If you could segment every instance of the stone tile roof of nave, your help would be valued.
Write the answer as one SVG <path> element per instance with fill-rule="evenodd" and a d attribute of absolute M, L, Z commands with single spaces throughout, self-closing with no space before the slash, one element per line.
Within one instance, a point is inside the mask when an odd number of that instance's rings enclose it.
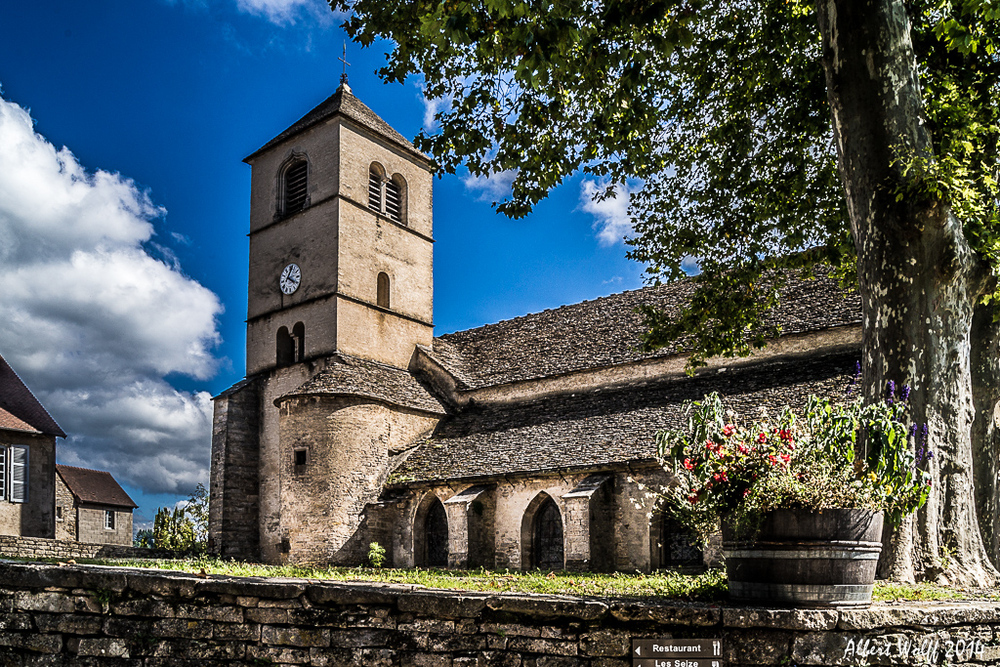
<path fill-rule="evenodd" d="M 751 420 L 764 405 L 773 413 L 785 405 L 803 405 L 808 394 L 841 395 L 852 384 L 857 356 L 853 354 L 840 354 L 790 362 L 765 362 L 740 369 L 605 390 L 560 395 L 514 404 L 472 405 L 456 415 L 442 421 L 431 438 L 412 451 L 394 472 L 400 479 L 412 482 L 477 478 L 568 469 L 583 469 L 654 459 L 656 431 L 667 428 L 681 428 L 684 424 L 683 401 L 700 399 L 708 392 L 719 391 L 726 405 Z"/>
<path fill-rule="evenodd" d="M 427 158 L 415 148 L 413 144 L 353 95 L 349 87 L 341 85 L 336 92 L 314 108 L 284 131 L 247 157 L 244 162 L 291 137 L 337 114 L 341 114 L 397 144 L 416 155 Z"/>
<path fill-rule="evenodd" d="M 295 390 L 283 396 L 279 400 L 295 396 L 322 395 L 363 396 L 394 405 L 442 415 L 446 414 L 446 410 L 438 400 L 408 372 L 397 368 L 343 354 L 336 354 L 328 359 L 329 365 Z"/>
<path fill-rule="evenodd" d="M 651 354 L 637 350 L 644 329 L 641 316 L 634 309 L 643 304 L 656 306 L 668 312 L 677 312 L 693 293 L 695 286 L 689 279 L 659 286 L 625 292 L 436 337 L 430 355 L 458 380 L 460 391 L 555 376 L 576 371 L 615 365 L 683 353 L 687 341 L 683 339 Z M 769 324 L 780 324 L 783 335 L 815 331 L 860 322 L 860 301 L 856 293 L 845 295 L 834 279 L 817 269 L 817 279 L 789 281 L 782 289 L 781 307 L 770 315 Z"/>
<path fill-rule="evenodd" d="M 56 471 L 74 496 L 81 502 L 110 505 L 119 507 L 134 508 L 138 507 L 131 498 L 118 483 L 109 472 L 62 465 L 56 465 Z"/>
<path fill-rule="evenodd" d="M 64 432 L 27 387 L 8 363 L 0 355 L 0 428 L 46 434 L 66 438 Z"/>

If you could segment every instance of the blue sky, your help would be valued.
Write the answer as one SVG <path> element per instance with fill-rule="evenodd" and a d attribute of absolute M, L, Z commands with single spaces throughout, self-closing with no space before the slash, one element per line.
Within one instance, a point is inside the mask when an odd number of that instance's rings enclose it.
<path fill-rule="evenodd" d="M 137 518 L 151 518 L 159 505 L 171 505 L 208 479 L 211 404 L 208 399 L 244 376 L 248 212 L 250 169 L 241 160 L 299 118 L 336 89 L 345 34 L 325 4 L 312 0 L 109 0 L 90 3 L 45 0 L 5 6 L 0 31 L 0 351 L 71 436 L 58 446 L 61 463 L 111 470 L 140 505 Z M 506 179 L 475 180 L 461 174 L 435 180 L 435 333 L 446 333 L 641 286 L 642 267 L 624 259 L 625 200 L 589 204 L 588 185 L 579 175 L 563 184 L 525 220 L 510 220 L 493 212 L 489 202 L 504 195 Z M 350 85 L 357 96 L 404 135 L 412 138 L 427 121 L 428 106 L 417 81 L 385 86 L 373 73 L 384 60 L 384 44 L 366 50 L 348 42 Z"/>

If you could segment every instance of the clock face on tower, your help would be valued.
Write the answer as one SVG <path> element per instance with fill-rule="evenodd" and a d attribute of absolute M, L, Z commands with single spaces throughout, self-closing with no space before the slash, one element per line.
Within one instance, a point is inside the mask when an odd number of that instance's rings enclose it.
<path fill-rule="evenodd" d="M 281 274 L 279 281 L 279 285 L 282 292 L 287 295 L 294 293 L 298 289 L 301 279 L 301 270 L 296 264 L 292 263 L 285 267 Z"/>

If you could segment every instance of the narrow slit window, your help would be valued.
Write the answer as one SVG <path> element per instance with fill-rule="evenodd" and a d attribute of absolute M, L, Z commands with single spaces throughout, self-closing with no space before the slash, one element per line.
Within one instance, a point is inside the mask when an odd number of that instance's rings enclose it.
<path fill-rule="evenodd" d="M 386 202 L 385 211 L 387 216 L 391 219 L 396 221 L 400 221 L 402 208 L 401 201 L 401 188 L 398 182 L 394 180 L 388 180 L 385 185 L 385 196 Z"/>
<path fill-rule="evenodd" d="M 388 309 L 390 306 L 390 280 L 388 276 L 385 272 L 380 272 L 377 277 L 377 306 Z"/>
<path fill-rule="evenodd" d="M 106 510 L 104 514 L 105 514 L 105 519 L 104 524 L 106 529 L 111 530 L 115 530 L 115 512 L 112 510 Z"/>
<path fill-rule="evenodd" d="M 303 160 L 297 160 L 287 167 L 284 178 L 285 196 L 285 214 L 289 215 L 305 209 L 307 198 L 307 162 Z"/>

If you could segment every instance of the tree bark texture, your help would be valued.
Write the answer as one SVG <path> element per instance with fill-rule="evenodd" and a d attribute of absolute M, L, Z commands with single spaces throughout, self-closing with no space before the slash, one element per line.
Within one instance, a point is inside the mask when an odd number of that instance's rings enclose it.
<path fill-rule="evenodd" d="M 986 549 L 995 566 L 1000 564 L 1000 457 L 1000 431 L 997 427 L 1000 411 L 1000 328 L 997 321 L 1000 312 L 1000 305 L 978 305 L 973 317 L 971 336 L 971 375 L 975 413 L 972 436 L 977 515 Z"/>
<path fill-rule="evenodd" d="M 933 158 L 932 140 L 923 122 L 922 97 L 906 11 L 902 0 L 817 0 L 828 94 L 838 157 L 858 258 L 858 274 L 863 312 L 863 382 L 868 398 L 882 398 L 888 381 L 910 386 L 914 420 L 927 426 L 928 442 L 935 456 L 927 463 L 934 483 L 927 504 L 895 530 L 883 549 L 880 575 L 903 581 L 932 578 L 937 581 L 980 586 L 992 585 L 998 574 L 987 557 L 977 520 L 973 476 L 972 430 L 974 414 L 970 361 L 970 337 L 975 303 L 985 286 L 985 274 L 950 206 L 933 198 L 908 195 L 902 168 L 915 157 Z"/>

